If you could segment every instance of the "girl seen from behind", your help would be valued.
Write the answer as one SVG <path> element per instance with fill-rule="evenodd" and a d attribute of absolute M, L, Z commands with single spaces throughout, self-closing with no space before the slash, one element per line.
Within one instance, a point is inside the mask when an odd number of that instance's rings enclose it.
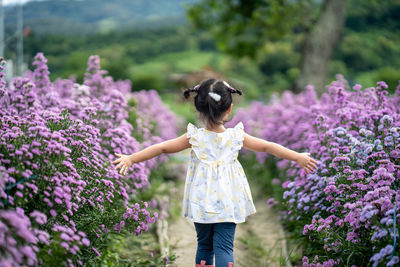
<path fill-rule="evenodd" d="M 296 162 L 306 173 L 313 172 L 317 167 L 317 161 L 310 157 L 308 153 L 299 153 L 284 147 L 276 143 L 267 141 L 250 135 L 245 132 L 242 121 L 232 128 L 225 128 L 224 124 L 232 109 L 232 94 L 243 94 L 240 90 L 235 89 L 224 81 L 213 79 L 208 79 L 191 89 L 185 90 L 184 95 L 187 99 L 191 93 L 195 93 L 194 104 L 205 124 L 205 128 L 199 128 L 189 122 L 187 126 L 187 132 L 179 137 L 153 145 L 139 152 L 129 155 L 116 154 L 119 158 L 111 163 L 116 164 L 115 170 L 120 168 L 120 173 L 125 174 L 132 164 L 148 160 L 163 153 L 175 153 L 191 147 L 189 164 L 186 177 L 183 204 L 182 216 L 193 222 L 197 233 L 197 250 L 195 258 L 195 266 L 213 266 L 214 257 L 215 255 L 215 267 L 223 267 L 234 266 L 233 251 L 234 236 L 236 224 L 245 222 L 246 217 L 256 212 L 247 179 L 242 167 L 237 158 L 239 151 L 242 147 L 249 150 L 259 152 L 267 152 L 275 156 Z"/>

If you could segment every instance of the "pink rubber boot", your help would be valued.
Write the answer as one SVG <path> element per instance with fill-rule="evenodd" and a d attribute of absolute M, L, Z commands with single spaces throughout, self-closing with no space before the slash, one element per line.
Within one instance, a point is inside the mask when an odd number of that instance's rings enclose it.
<path fill-rule="evenodd" d="M 205 265 L 206 261 L 205 260 L 201 260 L 201 263 L 200 264 L 196 264 L 196 267 L 214 267 L 214 265 Z"/>
<path fill-rule="evenodd" d="M 205 265 L 205 262 L 207 261 L 202 260 L 200 264 L 196 264 L 196 267 L 214 267 L 214 265 Z M 233 263 L 231 262 L 227 263 L 229 264 L 228 267 L 233 267 Z"/>

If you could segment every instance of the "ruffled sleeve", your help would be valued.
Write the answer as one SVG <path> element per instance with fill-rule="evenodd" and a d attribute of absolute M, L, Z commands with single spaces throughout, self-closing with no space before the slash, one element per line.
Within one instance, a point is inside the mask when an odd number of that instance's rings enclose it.
<path fill-rule="evenodd" d="M 198 145 L 198 128 L 191 123 L 188 123 L 187 127 L 187 131 L 186 135 L 188 139 L 189 137 L 189 143 L 196 146 Z"/>
<path fill-rule="evenodd" d="M 243 144 L 244 136 L 245 136 L 244 127 L 242 122 L 240 122 L 233 128 L 234 132 L 234 145 L 237 150 L 239 150 L 242 148 Z"/>

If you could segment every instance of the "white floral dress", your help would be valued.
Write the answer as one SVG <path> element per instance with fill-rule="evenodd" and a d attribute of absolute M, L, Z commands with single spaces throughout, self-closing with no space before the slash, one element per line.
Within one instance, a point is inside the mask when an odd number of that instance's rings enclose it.
<path fill-rule="evenodd" d="M 182 216 L 194 222 L 203 223 L 208 223 L 229 222 L 240 223 L 245 222 L 246 217 L 256 212 L 248 182 L 241 164 L 237 158 L 239 150 L 242 148 L 245 132 L 241 121 L 235 127 L 226 129 L 224 132 L 220 133 L 209 131 L 203 128 L 198 128 L 189 122 L 187 128 L 187 136 L 192 147 L 185 185 Z"/>

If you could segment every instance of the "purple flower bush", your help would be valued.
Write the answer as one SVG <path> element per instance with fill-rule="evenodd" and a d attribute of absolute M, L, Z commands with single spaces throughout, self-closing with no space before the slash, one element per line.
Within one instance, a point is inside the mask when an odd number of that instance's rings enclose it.
<path fill-rule="evenodd" d="M 178 127 L 181 123 L 172 111 L 166 108 L 156 90 L 142 90 L 137 92 L 133 92 L 130 104 L 134 107 L 136 116 L 133 116 L 130 122 L 139 130 L 131 134 L 142 144 L 142 148 L 170 139 L 175 138 L 178 131 Z M 146 161 L 146 166 L 151 169 L 155 167 L 158 163 L 166 161 L 167 157 L 166 155 L 160 155 L 158 160 L 155 158 Z"/>
<path fill-rule="evenodd" d="M 54 266 L 61 264 L 72 266 L 81 265 L 93 261 L 107 249 L 107 236 L 109 232 L 120 233 L 122 229 L 139 235 L 148 228 L 158 217 L 157 211 L 152 215 L 147 203 L 136 198 L 136 193 L 149 187 L 148 177 L 152 168 L 144 163 L 135 164 L 126 177 L 118 173 L 111 164 L 115 157 L 114 153 L 130 154 L 139 150 L 142 146 L 132 134 L 145 132 L 137 125 L 133 126 L 129 121 L 129 116 L 136 116 L 139 120 L 147 107 L 131 107 L 129 98 L 130 86 L 129 81 L 115 81 L 100 68 L 100 60 L 98 56 L 91 56 L 88 61 L 88 65 L 83 84 L 77 84 L 73 78 L 50 81 L 46 60 L 42 53 L 38 53 L 33 64 L 35 68 L 33 72 L 28 71 L 21 77 L 14 77 L 7 87 L 3 77 L 4 60 L 0 65 L 0 266 L 27 266 L 41 265 Z M 162 140 L 176 133 L 174 117 L 164 106 L 160 106 L 159 111 L 170 115 L 170 124 L 156 120 L 163 117 L 154 117 L 152 121 L 153 132 L 161 133 L 157 140 Z M 155 142 L 147 135 L 142 135 L 140 142 Z M 153 92 L 141 94 L 159 99 Z"/>
<path fill-rule="evenodd" d="M 281 184 L 276 178 L 271 181 L 271 185 L 284 187 L 281 199 L 282 218 L 287 227 L 299 237 L 303 236 L 306 246 L 303 266 L 332 266 L 336 265 L 357 266 L 398 266 L 400 253 L 398 244 L 400 224 L 400 150 L 400 84 L 394 95 L 388 95 L 386 82 L 378 82 L 376 88 L 361 89 L 361 84 L 350 88 L 342 76 L 338 75 L 337 79 L 327 87 L 328 91 L 318 99 L 312 86 L 308 86 L 305 91 L 297 95 L 287 91 L 279 98 L 268 104 L 254 101 L 249 108 L 240 110 L 229 124 L 235 125 L 238 121 L 242 121 L 247 132 L 273 142 L 281 144 L 299 152 L 309 152 L 319 163 L 317 171 L 308 175 L 294 163 L 281 158 L 277 162 Z M 265 153 L 258 153 L 257 158 L 261 165 L 272 156 Z M 273 203 L 274 199 L 269 199 L 268 204 Z"/>

